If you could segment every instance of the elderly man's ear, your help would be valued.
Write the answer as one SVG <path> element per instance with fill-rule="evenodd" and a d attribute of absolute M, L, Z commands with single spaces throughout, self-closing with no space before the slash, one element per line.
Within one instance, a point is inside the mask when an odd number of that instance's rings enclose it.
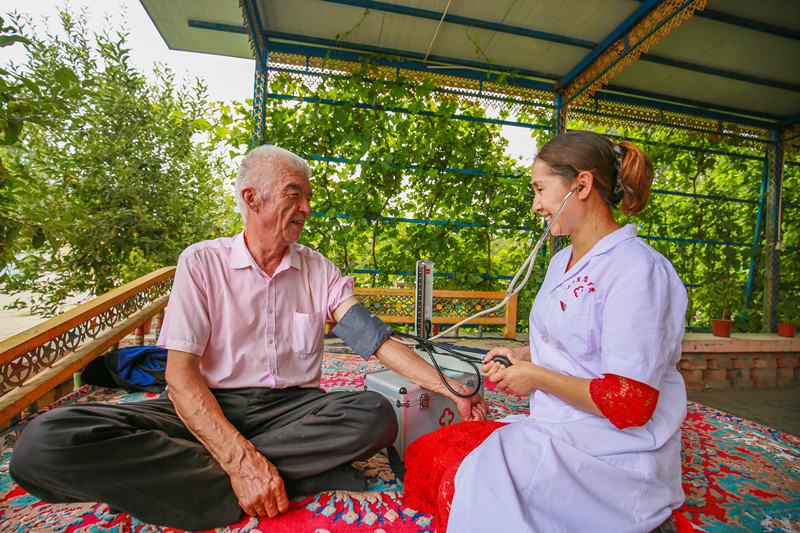
<path fill-rule="evenodd" d="M 242 198 L 249 209 L 255 212 L 258 212 L 260 208 L 260 201 L 258 192 L 254 189 L 250 188 L 246 188 L 241 191 Z"/>

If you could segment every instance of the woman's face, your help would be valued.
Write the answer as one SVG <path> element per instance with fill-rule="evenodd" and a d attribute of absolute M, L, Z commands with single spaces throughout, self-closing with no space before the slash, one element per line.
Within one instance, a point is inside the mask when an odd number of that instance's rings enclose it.
<path fill-rule="evenodd" d="M 534 163 L 531 175 L 532 187 L 535 195 L 531 211 L 541 216 L 550 225 L 551 221 L 558 211 L 570 189 L 564 182 L 561 177 L 552 173 L 545 162 L 538 160 Z M 568 202 L 559 216 L 551 230 L 552 235 L 563 235 L 572 233 L 569 222 L 570 218 L 570 202 Z"/>

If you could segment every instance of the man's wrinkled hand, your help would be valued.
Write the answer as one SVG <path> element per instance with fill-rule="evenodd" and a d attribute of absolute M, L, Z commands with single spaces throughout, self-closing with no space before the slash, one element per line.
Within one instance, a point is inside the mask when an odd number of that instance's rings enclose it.
<path fill-rule="evenodd" d="M 287 511 L 289 507 L 289 501 L 284 487 L 284 483 L 277 470 L 264 456 L 253 450 L 248 456 L 241 461 L 238 470 L 229 473 L 233 490 L 237 497 L 240 505 L 246 514 L 256 517 L 266 516 L 272 518 Z"/>
<path fill-rule="evenodd" d="M 478 393 L 470 398 L 453 397 L 459 412 L 460 417 L 462 422 L 469 421 L 476 421 L 485 420 L 489 411 L 488 406 L 483 398 Z M 472 392 L 472 389 L 458 382 L 451 383 L 456 391 L 462 394 L 468 394 Z"/>

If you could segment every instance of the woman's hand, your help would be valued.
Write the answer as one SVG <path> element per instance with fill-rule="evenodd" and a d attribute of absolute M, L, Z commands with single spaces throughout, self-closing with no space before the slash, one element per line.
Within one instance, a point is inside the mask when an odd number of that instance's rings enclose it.
<path fill-rule="evenodd" d="M 511 356 L 523 361 L 531 361 L 530 346 L 523 346 L 513 349 L 506 347 L 496 347 L 489 351 L 484 359 L 484 363 L 492 360 L 495 356 L 500 355 L 508 358 Z"/>
<path fill-rule="evenodd" d="M 497 384 L 500 389 L 512 392 L 516 394 L 528 394 L 538 389 L 537 382 L 538 371 L 540 367 L 528 361 L 524 361 L 515 356 L 511 350 L 506 348 L 495 348 L 487 354 L 487 362 L 483 365 L 483 370 L 487 375 L 490 381 Z M 491 360 L 495 355 L 502 355 L 508 358 L 512 364 L 508 368 L 498 362 Z M 499 353 L 498 350 L 505 350 Z"/>

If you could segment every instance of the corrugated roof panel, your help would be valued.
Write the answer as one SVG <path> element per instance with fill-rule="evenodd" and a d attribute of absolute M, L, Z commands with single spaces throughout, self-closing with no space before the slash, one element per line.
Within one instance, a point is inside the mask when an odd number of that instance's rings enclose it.
<path fill-rule="evenodd" d="M 701 102 L 708 102 L 708 109 L 717 106 L 732 108 L 749 109 L 757 113 L 765 113 L 778 116 L 800 114 L 800 93 L 777 89 L 740 81 L 721 78 L 715 76 L 644 62 L 637 62 L 619 74 L 613 81 L 614 87 L 623 87 L 678 98 Z"/>
<path fill-rule="evenodd" d="M 784 83 L 789 90 L 646 61 L 637 61 L 610 80 L 610 85 L 619 90 L 641 91 L 685 100 L 704 101 L 726 108 L 736 108 L 746 113 L 792 116 L 798 113 L 799 90 L 790 90 L 800 82 L 800 0 L 710 0 L 707 11 L 748 18 L 771 26 L 764 31 L 698 16 L 684 22 L 649 51 L 650 55 Z M 643 5 L 639 0 L 453 0 L 447 13 L 500 25 L 559 35 L 562 42 L 444 22 L 430 53 L 434 56 L 508 67 L 562 77 L 591 52 L 592 43 L 598 43 L 614 32 L 625 19 Z M 419 17 L 373 9 L 365 15 L 366 9 L 332 1 L 314 0 L 256 0 L 267 31 L 297 36 L 298 42 L 341 39 L 359 46 L 408 52 L 420 59 L 427 51 L 438 25 L 438 16 Z M 252 57 L 246 35 L 188 27 L 188 19 L 241 26 L 241 10 L 236 0 L 142 0 L 170 48 L 248 57 Z M 385 3 L 442 13 L 449 0 L 378 0 Z M 778 26 L 779 37 L 770 33 L 772 26 Z M 582 43 L 563 44 L 563 40 L 578 40 Z"/>
<path fill-rule="evenodd" d="M 734 16 L 782 27 L 796 29 L 800 28 L 800 2 L 793 0 L 788 1 L 780 0 L 735 0 L 715 1 L 708 1 L 707 9 L 726 13 Z"/>
<path fill-rule="evenodd" d="M 796 83 L 800 83 L 800 41 L 793 40 L 756 31 L 733 26 L 712 20 L 695 18 L 673 31 L 670 36 L 651 49 L 650 53 L 670 58 L 676 58 L 701 65 L 767 78 Z"/>
<path fill-rule="evenodd" d="M 197 20 L 242 26 L 242 10 L 234 3 L 211 0 L 199 0 L 187 4 L 165 0 L 147 0 L 143 5 L 160 32 L 167 46 L 172 49 L 251 58 L 252 54 L 247 35 L 189 27 L 188 20 Z"/>

